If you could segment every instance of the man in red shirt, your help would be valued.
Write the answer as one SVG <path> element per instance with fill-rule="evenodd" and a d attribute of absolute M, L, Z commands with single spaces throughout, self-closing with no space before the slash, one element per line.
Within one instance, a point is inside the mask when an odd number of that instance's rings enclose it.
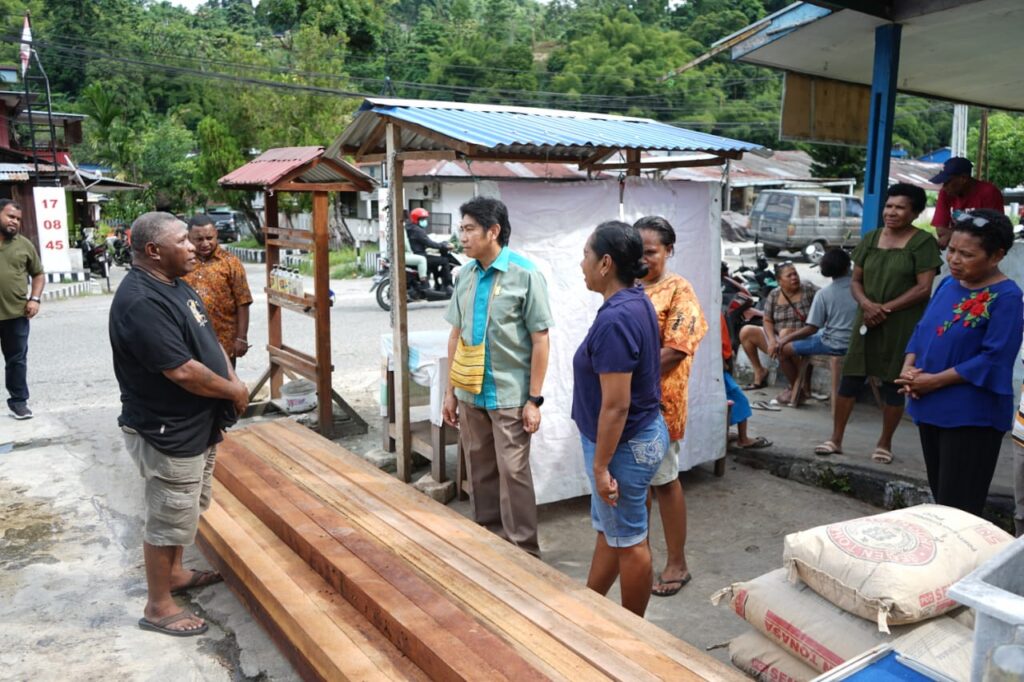
<path fill-rule="evenodd" d="M 955 221 L 954 214 L 961 212 L 982 208 L 1004 212 L 1004 204 L 1001 192 L 993 183 L 972 178 L 973 165 L 971 161 L 962 157 L 952 157 L 945 162 L 942 171 L 930 180 L 933 184 L 942 184 L 931 223 L 936 229 L 939 247 L 944 250 L 948 245 L 951 235 L 951 227 Z"/>

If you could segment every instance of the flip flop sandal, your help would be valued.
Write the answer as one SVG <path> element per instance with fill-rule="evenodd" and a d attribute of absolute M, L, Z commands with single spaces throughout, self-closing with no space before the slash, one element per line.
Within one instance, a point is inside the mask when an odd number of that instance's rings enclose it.
<path fill-rule="evenodd" d="M 675 595 L 692 580 L 692 575 L 688 574 L 684 578 L 675 580 L 665 580 L 659 579 L 658 584 L 653 587 L 651 592 L 653 596 L 664 597 L 669 597 Z M 667 586 L 675 586 L 659 592 L 655 589 L 658 585 Z"/>
<path fill-rule="evenodd" d="M 747 384 L 741 387 L 741 390 L 746 391 L 757 390 L 762 389 L 766 387 L 768 383 L 767 377 L 758 382 Z"/>
<path fill-rule="evenodd" d="M 777 405 L 779 404 L 773 404 L 767 401 L 763 400 L 758 400 L 751 404 L 752 409 L 777 412 L 783 409 Z"/>
<path fill-rule="evenodd" d="M 172 636 L 181 637 L 188 637 L 200 635 L 207 632 L 209 628 L 209 624 L 204 622 L 199 628 L 185 630 L 175 629 L 168 627 L 173 624 L 186 619 L 195 617 L 193 613 L 186 609 L 165 618 L 155 621 L 151 621 L 145 618 L 141 618 L 138 622 L 138 628 Z"/>
<path fill-rule="evenodd" d="M 222 582 L 223 578 L 217 571 L 193 570 L 192 575 L 188 583 L 171 591 L 172 595 L 177 596 L 185 593 L 193 589 L 197 589 Z"/>
<path fill-rule="evenodd" d="M 739 445 L 737 447 L 748 450 L 766 448 L 771 446 L 772 442 L 764 437 L 759 435 L 751 444 L 745 446 Z"/>
<path fill-rule="evenodd" d="M 871 455 L 871 460 L 876 463 L 883 464 L 891 464 L 893 460 L 893 455 L 891 451 L 879 447 L 875 449 Z"/>
<path fill-rule="evenodd" d="M 831 440 L 827 440 L 814 448 L 814 454 L 820 456 L 826 456 L 836 454 L 842 454 L 842 450 Z"/>

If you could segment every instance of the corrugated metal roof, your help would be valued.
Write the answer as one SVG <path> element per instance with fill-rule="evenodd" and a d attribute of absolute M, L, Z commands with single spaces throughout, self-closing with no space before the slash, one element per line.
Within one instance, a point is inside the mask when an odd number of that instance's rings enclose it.
<path fill-rule="evenodd" d="M 342 168 L 344 173 L 329 164 L 320 163 L 300 174 L 296 179 L 301 182 L 322 183 L 353 182 L 361 189 L 370 189 L 376 184 L 372 178 L 344 160 L 340 155 L 325 153 L 324 148 L 319 146 L 306 146 L 304 147 L 287 147 L 270 149 L 246 164 L 219 179 L 218 183 L 225 188 L 256 188 L 260 189 L 272 186 L 287 176 L 319 158 L 328 159 Z"/>
<path fill-rule="evenodd" d="M 571 111 L 433 101 L 369 98 L 363 103 L 352 123 L 329 147 L 329 152 L 354 153 L 371 135 L 382 116 L 423 128 L 483 152 L 513 156 L 547 157 L 555 161 L 580 160 L 600 148 L 641 150 L 690 151 L 711 153 L 756 151 L 763 148 L 759 145 L 680 128 L 648 119 Z M 403 126 L 401 144 L 404 151 L 451 149 L 446 142 Z"/>
<path fill-rule="evenodd" d="M 403 177 L 410 179 L 421 178 L 425 179 L 432 178 L 448 180 L 459 179 L 512 179 L 558 181 L 576 181 L 588 178 L 586 171 L 580 171 L 575 165 L 556 163 L 505 162 L 479 161 L 468 162 L 460 160 L 411 160 L 405 162 L 403 168 Z M 604 173 L 594 172 L 591 177 L 603 177 Z"/>

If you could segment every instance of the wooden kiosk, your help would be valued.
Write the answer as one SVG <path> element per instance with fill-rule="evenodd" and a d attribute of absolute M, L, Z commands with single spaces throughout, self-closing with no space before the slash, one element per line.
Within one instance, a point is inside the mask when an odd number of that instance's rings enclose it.
<path fill-rule="evenodd" d="M 280 398 L 285 373 L 301 376 L 315 383 L 318 403 L 319 430 L 324 437 L 333 438 L 335 434 L 333 403 L 337 403 L 346 415 L 345 425 L 337 430 L 342 434 L 366 433 L 367 424 L 332 387 L 328 242 L 328 192 L 372 191 L 375 186 L 374 180 L 341 158 L 326 154 L 322 146 L 272 148 L 218 181 L 222 188 L 264 192 L 267 287 L 269 367 L 253 390 L 250 400 L 269 379 L 272 400 Z M 314 292 L 296 296 L 271 288 L 271 273 L 280 263 L 281 248 L 307 251 L 313 255 L 314 275 Z M 313 231 L 279 227 L 278 196 L 280 192 L 313 193 Z M 283 339 L 282 314 L 284 309 L 312 317 L 315 321 L 315 356 L 285 344 Z"/>

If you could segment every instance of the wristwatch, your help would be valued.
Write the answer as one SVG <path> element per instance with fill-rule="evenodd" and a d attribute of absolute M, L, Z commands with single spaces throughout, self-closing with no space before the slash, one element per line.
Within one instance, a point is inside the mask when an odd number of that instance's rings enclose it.
<path fill-rule="evenodd" d="M 534 404 L 538 408 L 542 406 L 544 402 L 544 396 L 536 396 L 530 395 L 528 397 L 528 401 Z"/>
<path fill-rule="evenodd" d="M 41 298 L 36 296 L 29 296 L 28 301 L 39 303 L 41 303 Z"/>

